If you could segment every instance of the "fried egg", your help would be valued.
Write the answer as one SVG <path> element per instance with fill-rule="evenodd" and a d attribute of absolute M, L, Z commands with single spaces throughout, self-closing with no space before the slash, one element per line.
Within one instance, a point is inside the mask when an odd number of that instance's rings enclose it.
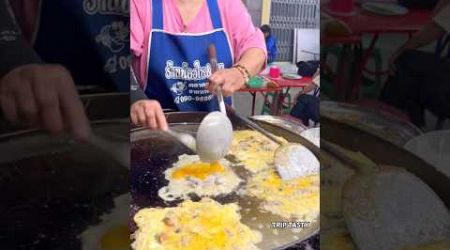
<path fill-rule="evenodd" d="M 318 218 L 320 209 L 320 179 L 319 175 L 313 175 L 294 179 L 286 181 L 281 179 L 277 173 L 272 169 L 265 171 L 257 174 L 250 178 L 246 187 L 246 193 L 257 198 L 262 200 L 261 207 L 262 209 L 287 219 L 293 218 L 311 222 L 315 221 Z"/>
<path fill-rule="evenodd" d="M 218 162 L 208 163 L 201 162 L 197 155 L 185 155 L 187 154 L 179 156 L 178 162 L 176 162 L 172 168 L 170 168 L 165 171 L 165 177 L 169 182 L 168 186 L 161 188 L 158 193 L 163 200 L 170 201 L 189 198 L 189 194 L 195 194 L 200 197 L 211 196 L 216 196 L 233 192 L 238 186 L 242 180 L 234 173 L 230 167 L 231 164 L 226 159 L 222 159 Z"/>
<path fill-rule="evenodd" d="M 100 217 L 101 222 L 96 225 L 88 227 L 84 232 L 79 235 L 83 245 L 82 250 L 128 250 L 131 243 L 128 225 L 129 219 L 129 206 L 131 199 L 129 194 L 124 194 L 114 199 L 115 206 L 110 213 L 105 214 Z"/>
<path fill-rule="evenodd" d="M 256 173 L 258 172 L 272 167 L 274 163 L 274 154 L 279 145 L 267 138 L 259 132 L 250 130 L 242 130 L 240 131 L 234 131 L 232 144 L 230 150 L 230 154 L 234 155 L 238 161 L 240 161 L 244 168 L 252 173 Z M 287 142 L 284 138 L 279 137 L 280 140 Z"/>
<path fill-rule="evenodd" d="M 202 250 L 212 249 L 231 250 L 240 249 L 253 250 L 258 249 L 255 244 L 261 241 L 262 237 L 259 231 L 252 230 L 240 222 L 241 218 L 238 205 L 234 203 L 222 205 L 214 200 L 208 198 L 204 198 L 198 202 L 187 200 L 175 207 L 165 208 L 146 208 L 141 210 L 134 216 L 134 220 L 137 224 L 138 228 L 132 236 L 133 240 L 131 247 L 135 250 L 176 250 L 180 249 L 189 250 Z"/>

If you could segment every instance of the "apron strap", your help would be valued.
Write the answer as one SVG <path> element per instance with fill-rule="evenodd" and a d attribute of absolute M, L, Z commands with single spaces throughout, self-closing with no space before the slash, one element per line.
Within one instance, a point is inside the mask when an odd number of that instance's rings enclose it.
<path fill-rule="evenodd" d="M 207 2 L 210 14 L 211 19 L 213 26 L 214 29 L 218 29 L 222 28 L 222 24 L 221 17 L 219 9 L 217 2 L 217 0 L 207 0 Z"/>
<path fill-rule="evenodd" d="M 162 30 L 163 28 L 163 11 L 162 0 L 148 0 L 152 2 L 152 29 L 158 29 Z"/>

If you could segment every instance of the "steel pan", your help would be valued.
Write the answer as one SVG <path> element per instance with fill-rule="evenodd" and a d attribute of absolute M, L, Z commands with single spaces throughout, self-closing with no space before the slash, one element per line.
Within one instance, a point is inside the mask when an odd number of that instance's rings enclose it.
<path fill-rule="evenodd" d="M 99 223 L 99 216 L 111 209 L 113 205 L 113 197 L 128 192 L 128 170 L 110 159 L 108 155 L 93 146 L 81 143 L 75 143 L 69 135 L 51 136 L 40 130 L 19 130 L 18 129 L 3 125 L 0 136 L 0 195 L 2 199 L 0 207 L 0 249 L 81 249 L 81 241 L 76 237 L 89 226 Z M 129 103 L 128 96 L 124 94 L 101 94 L 81 97 L 89 117 L 92 121 L 93 132 L 109 140 L 124 142 L 128 142 L 129 134 Z"/>
<path fill-rule="evenodd" d="M 168 184 L 163 172 L 178 160 L 178 156 L 182 154 L 194 154 L 189 149 L 170 136 L 161 132 L 152 131 L 141 128 L 136 128 L 131 130 L 131 166 L 130 173 L 132 201 L 132 214 L 145 207 L 168 207 L 175 206 L 182 201 L 164 202 L 158 195 L 158 190 Z M 251 197 L 242 196 L 232 192 L 232 194 L 219 196 L 214 198 L 221 203 L 237 202 L 241 207 L 242 222 L 251 228 L 263 232 L 263 240 L 258 246 L 262 249 L 282 249 L 307 239 L 318 232 L 319 228 L 319 218 L 308 227 L 302 230 L 298 233 L 294 233 L 289 229 L 278 229 L 275 232 L 271 226 L 271 222 L 286 221 L 279 217 L 267 212 L 262 211 L 258 208 L 260 201 Z M 167 118 L 171 128 L 176 131 L 192 133 L 195 137 L 195 132 L 199 124 L 206 113 L 180 112 L 167 113 Z M 318 157 L 319 149 L 305 139 L 295 133 L 272 124 L 259 122 L 259 124 L 277 136 L 281 136 L 292 142 L 296 142 L 301 143 L 309 148 Z M 232 116 L 230 116 L 234 130 L 249 129 Z M 245 171 L 236 166 L 236 173 L 242 178 L 246 178 Z M 231 162 L 235 160 L 231 157 L 227 157 Z M 198 200 L 198 197 L 193 197 L 194 200 Z M 259 228 L 261 224 L 263 228 Z"/>
<path fill-rule="evenodd" d="M 378 110 L 370 108 L 362 107 L 353 104 L 328 101 L 321 101 L 320 106 L 321 118 L 335 120 L 349 125 L 350 126 L 357 127 L 366 132 L 383 138 L 398 145 L 402 146 L 412 138 L 423 133 L 415 126 L 413 124 L 396 117 L 388 113 Z"/>
<path fill-rule="evenodd" d="M 382 137 L 359 126 L 344 121 L 321 116 L 321 140 L 326 140 L 337 144 L 345 148 L 362 153 L 378 164 L 402 167 L 419 177 L 423 181 L 435 192 L 448 208 L 450 208 L 450 179 L 427 163 L 413 154 L 404 149 L 402 146 L 395 142 Z M 322 216 L 322 222 L 326 222 L 322 227 L 322 231 L 326 237 L 327 234 L 332 235 L 337 233 L 342 237 L 349 237 L 351 238 L 339 238 L 343 241 L 348 240 L 352 240 L 351 235 L 347 235 L 348 231 L 344 218 L 342 216 L 340 209 L 327 209 L 330 211 L 323 211 Z M 325 181 L 326 185 L 330 184 L 336 181 L 335 185 L 343 180 L 335 180 L 350 174 L 343 169 L 338 172 L 321 171 L 321 179 Z M 332 156 L 322 149 L 322 168 L 337 167 L 341 164 L 345 169 L 345 164 Z M 328 189 L 328 191 L 321 193 L 321 199 L 331 202 L 335 202 L 339 204 L 340 200 L 339 196 L 335 197 L 337 191 Z"/>
<path fill-rule="evenodd" d="M 442 199 L 446 206 L 450 208 L 450 179 L 427 162 L 405 149 L 400 145 L 377 135 L 369 132 L 357 126 L 353 126 L 348 123 L 325 117 L 321 117 L 321 124 L 323 129 L 321 131 L 321 138 L 337 144 L 354 151 L 359 151 L 370 158 L 374 162 L 381 165 L 388 165 L 402 167 L 420 178 Z"/>

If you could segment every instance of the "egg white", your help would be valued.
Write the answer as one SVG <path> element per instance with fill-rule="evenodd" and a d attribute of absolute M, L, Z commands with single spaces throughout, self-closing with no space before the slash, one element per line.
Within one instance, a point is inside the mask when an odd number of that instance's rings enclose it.
<path fill-rule="evenodd" d="M 234 173 L 230 167 L 231 163 L 225 159 L 221 159 L 219 162 L 224 168 L 225 172 L 216 173 L 212 174 L 203 180 L 194 177 L 190 177 L 179 179 L 172 178 L 172 174 L 179 169 L 190 164 L 201 162 L 197 155 L 185 155 L 187 154 L 179 156 L 178 162 L 176 162 L 172 168 L 170 168 L 165 171 L 165 177 L 169 182 L 168 186 L 161 188 L 158 193 L 163 200 L 170 201 L 181 199 L 188 199 L 190 194 L 195 194 L 200 197 L 211 197 L 231 193 L 238 187 L 242 180 Z"/>
<path fill-rule="evenodd" d="M 100 218 L 101 222 L 96 225 L 90 226 L 83 232 L 79 236 L 82 242 L 82 250 L 101 250 L 101 240 L 104 235 L 110 230 L 117 227 L 124 226 L 128 226 L 129 216 L 129 210 L 131 199 L 130 194 L 124 194 L 119 196 L 114 199 L 114 207 L 109 213 L 103 214 Z"/>

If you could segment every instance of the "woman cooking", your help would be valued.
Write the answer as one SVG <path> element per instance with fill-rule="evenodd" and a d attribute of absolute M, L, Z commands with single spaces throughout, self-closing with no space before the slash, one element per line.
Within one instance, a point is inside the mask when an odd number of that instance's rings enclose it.
<path fill-rule="evenodd" d="M 131 0 L 131 36 L 132 64 L 139 86 L 131 86 L 131 92 L 132 104 L 130 114 L 133 123 L 147 126 L 154 129 L 167 129 L 167 124 L 162 109 L 171 109 L 183 111 L 211 111 L 218 110 L 217 98 L 212 94 L 220 86 L 227 102 L 231 105 L 231 95 L 243 87 L 251 76 L 256 74 L 265 66 L 266 54 L 264 38 L 260 30 L 255 28 L 247 11 L 241 0 Z M 214 44 L 217 51 L 218 71 L 212 74 L 208 56 L 208 48 L 210 44 Z"/>

